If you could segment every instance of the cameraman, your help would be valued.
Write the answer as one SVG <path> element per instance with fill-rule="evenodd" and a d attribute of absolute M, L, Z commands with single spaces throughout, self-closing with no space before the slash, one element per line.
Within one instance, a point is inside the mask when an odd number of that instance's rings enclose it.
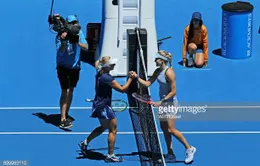
<path fill-rule="evenodd" d="M 60 128 L 66 129 L 72 127 L 72 123 L 73 119 L 71 119 L 68 115 L 69 110 L 72 102 L 74 88 L 75 88 L 78 82 L 80 73 L 80 49 L 87 50 L 88 48 L 87 42 L 82 31 L 78 28 L 79 32 L 75 41 L 75 35 L 72 43 L 69 33 L 65 32 L 56 36 L 56 40 L 57 56 L 56 54 L 57 71 L 58 77 L 62 91 L 61 93 L 60 100 L 61 119 Z M 69 15 L 66 20 L 67 20 L 68 24 L 73 26 L 80 27 L 78 22 L 78 18 L 74 15 Z"/>

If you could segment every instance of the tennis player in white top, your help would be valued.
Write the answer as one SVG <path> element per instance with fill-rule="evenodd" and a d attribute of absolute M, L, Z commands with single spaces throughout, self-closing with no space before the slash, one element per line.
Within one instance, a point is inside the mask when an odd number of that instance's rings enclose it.
<path fill-rule="evenodd" d="M 155 62 L 158 67 L 148 81 L 146 81 L 138 77 L 138 75 L 134 72 L 130 72 L 129 75 L 131 78 L 135 78 L 138 82 L 144 86 L 148 87 L 152 85 L 156 79 L 159 84 L 159 92 L 160 100 L 153 105 L 156 107 L 166 107 L 170 104 L 177 106 L 178 104 L 176 93 L 176 85 L 175 74 L 171 64 L 171 54 L 163 50 L 156 52 L 155 58 Z M 159 112 L 160 126 L 163 132 L 164 136 L 167 146 L 168 153 L 165 157 L 166 162 L 176 162 L 176 157 L 173 151 L 172 146 L 172 135 L 180 141 L 184 146 L 186 150 L 186 156 L 185 163 L 188 164 L 193 162 L 194 155 L 196 151 L 196 148 L 190 145 L 186 140 L 182 133 L 175 128 L 175 121 L 176 117 L 173 111 L 165 111 Z M 168 62 L 170 63 L 170 67 L 168 66 Z"/>

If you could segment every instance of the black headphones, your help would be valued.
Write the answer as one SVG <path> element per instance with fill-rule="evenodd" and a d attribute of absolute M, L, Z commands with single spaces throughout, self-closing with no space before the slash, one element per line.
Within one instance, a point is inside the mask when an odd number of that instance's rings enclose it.
<path fill-rule="evenodd" d="M 77 18 L 78 23 L 79 21 L 79 19 L 77 15 L 73 15 Z"/>

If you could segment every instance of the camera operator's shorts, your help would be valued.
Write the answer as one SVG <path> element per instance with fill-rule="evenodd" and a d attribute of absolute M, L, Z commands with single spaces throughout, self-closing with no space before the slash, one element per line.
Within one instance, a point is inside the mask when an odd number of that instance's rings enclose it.
<path fill-rule="evenodd" d="M 60 83 L 61 89 L 65 89 L 74 88 L 76 87 L 79 79 L 80 69 L 71 69 L 64 67 L 59 67 L 61 66 L 57 67 L 57 71 L 58 77 Z"/>

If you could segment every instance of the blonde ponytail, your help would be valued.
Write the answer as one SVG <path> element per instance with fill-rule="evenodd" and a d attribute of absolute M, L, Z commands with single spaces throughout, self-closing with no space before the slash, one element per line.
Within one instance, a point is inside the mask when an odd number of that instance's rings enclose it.
<path fill-rule="evenodd" d="M 99 61 L 98 59 L 95 63 L 95 67 L 99 73 L 100 71 L 101 73 L 102 67 L 102 65 L 107 64 L 105 63 L 109 62 L 110 58 L 109 56 L 106 56 L 102 57 Z"/>
<path fill-rule="evenodd" d="M 170 67 L 172 67 L 172 54 L 169 52 L 168 51 L 166 57 L 169 59 Z"/>
<path fill-rule="evenodd" d="M 101 70 L 101 66 L 100 65 L 101 61 L 99 60 L 98 59 L 95 63 L 95 67 L 97 71 L 100 71 Z"/>

